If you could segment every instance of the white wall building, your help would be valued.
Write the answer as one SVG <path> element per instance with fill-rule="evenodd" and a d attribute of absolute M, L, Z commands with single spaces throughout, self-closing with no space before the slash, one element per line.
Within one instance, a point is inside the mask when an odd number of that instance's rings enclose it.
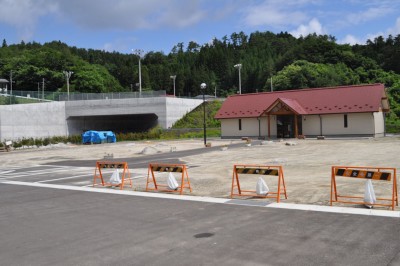
<path fill-rule="evenodd" d="M 383 84 L 373 84 L 369 85 L 361 85 L 285 91 L 236 95 L 228 97 L 214 118 L 221 120 L 221 134 L 222 138 L 252 137 L 257 138 L 296 138 L 302 135 L 307 137 L 326 136 L 336 137 L 345 136 L 370 136 L 374 137 L 385 136 L 385 113 L 389 111 L 389 104 Z"/>

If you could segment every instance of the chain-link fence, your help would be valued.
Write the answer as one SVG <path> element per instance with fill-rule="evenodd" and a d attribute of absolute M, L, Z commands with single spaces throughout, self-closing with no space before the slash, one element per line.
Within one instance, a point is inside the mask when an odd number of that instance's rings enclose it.
<path fill-rule="evenodd" d="M 72 94 L 62 93 L 59 94 L 58 101 L 70 101 L 93 100 L 116 99 L 140 98 L 161 97 L 165 97 L 166 95 L 166 91 L 145 91 L 141 92 L 123 92 L 101 93 L 74 93 Z"/>
<path fill-rule="evenodd" d="M 73 93 L 59 92 L 53 92 L 31 91 L 13 91 L 12 95 L 8 94 L 0 94 L 4 98 L 5 98 L 4 102 L 10 104 L 26 103 L 37 102 L 60 101 L 71 101 L 92 100 L 115 99 L 142 98 L 159 97 L 163 97 L 167 96 L 166 91 L 144 91 L 140 93 L 138 92 L 122 92 L 100 93 Z M 12 100 L 7 100 L 7 98 Z M 2 104 L 1 100 L 0 104 Z"/>

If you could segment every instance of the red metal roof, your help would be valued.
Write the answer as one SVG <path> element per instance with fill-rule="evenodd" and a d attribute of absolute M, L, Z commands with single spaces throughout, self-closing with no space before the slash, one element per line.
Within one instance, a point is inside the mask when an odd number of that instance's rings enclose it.
<path fill-rule="evenodd" d="M 235 95 L 228 97 L 216 115 L 215 119 L 256 117 L 260 116 L 274 105 L 277 100 L 279 100 L 288 106 L 295 112 L 300 115 L 348 113 L 373 112 L 377 112 L 381 108 L 388 109 L 387 98 L 383 84 L 372 84 L 368 85 L 361 85 L 321 88 L 296 90 Z M 386 101 L 385 106 L 382 106 L 382 101 Z"/>
<path fill-rule="evenodd" d="M 276 104 L 280 102 L 287 106 L 294 112 L 301 115 L 301 114 L 305 114 L 307 113 L 303 108 L 296 100 L 292 99 L 282 98 L 278 98 L 275 102 L 274 104 L 270 105 L 270 106 L 266 111 L 265 109 L 264 113 L 267 113 L 271 111 Z"/>

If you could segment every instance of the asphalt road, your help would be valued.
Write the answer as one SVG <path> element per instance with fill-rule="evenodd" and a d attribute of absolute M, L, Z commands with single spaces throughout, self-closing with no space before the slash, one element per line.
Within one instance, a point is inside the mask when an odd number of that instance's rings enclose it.
<path fill-rule="evenodd" d="M 400 218 L 268 208 L 263 204 L 252 206 L 189 201 L 135 196 L 77 191 L 67 187 L 89 187 L 92 183 L 95 161 L 63 161 L 35 167 L 0 169 L 0 265 L 279 265 L 400 265 Z M 127 161 L 130 168 L 146 168 L 149 162 L 178 163 L 180 158 L 214 150 L 220 147 L 151 155 L 138 158 L 122 158 L 117 161 Z M 22 182 L 25 186 L 1 183 L 9 181 Z M 55 189 L 56 185 L 63 185 L 65 189 Z"/>
<path fill-rule="evenodd" d="M 166 153 L 162 153 L 132 158 L 119 158 L 115 160 L 106 160 L 109 161 L 120 161 L 127 162 L 130 168 L 147 168 L 150 162 L 167 163 L 176 164 L 185 162 L 180 161 L 179 158 L 201 154 L 210 152 L 221 149 L 221 147 L 217 146 L 216 147 L 204 148 L 193 149 L 173 152 Z M 49 165 L 67 166 L 82 167 L 91 167 L 95 166 L 96 162 L 95 160 L 77 160 L 73 161 L 69 160 L 46 164 Z M 229 149 L 233 149 L 243 147 L 244 143 L 229 144 Z M 256 140 L 252 141 L 252 145 L 259 145 L 262 141 Z"/>
<path fill-rule="evenodd" d="M 400 218 L 394 218 L 279 209 L 142 197 L 76 191 L 13 185 L 0 183 L 0 265 L 364 265 L 400 265 Z"/>

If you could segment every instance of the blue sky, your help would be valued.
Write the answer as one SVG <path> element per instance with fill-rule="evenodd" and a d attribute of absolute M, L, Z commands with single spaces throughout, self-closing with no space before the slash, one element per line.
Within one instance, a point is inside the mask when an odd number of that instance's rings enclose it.
<path fill-rule="evenodd" d="M 255 31 L 271 31 L 276 33 L 286 31 L 297 37 L 311 33 L 334 35 L 338 43 L 363 44 L 369 39 L 382 35 L 386 37 L 390 34 L 394 36 L 400 34 L 400 0 L 201 0 L 0 0 L 0 40 L 5 39 L 8 44 L 35 41 L 41 43 L 57 40 L 64 42 L 71 46 L 129 53 L 134 49 L 142 49 L 146 52 L 151 51 L 161 51 L 168 54 L 176 43 L 182 42 L 186 45 L 192 40 L 201 45 L 209 42 L 214 38 L 220 39 L 225 35 L 229 36 L 234 32 L 244 31 L 247 35 Z"/>

